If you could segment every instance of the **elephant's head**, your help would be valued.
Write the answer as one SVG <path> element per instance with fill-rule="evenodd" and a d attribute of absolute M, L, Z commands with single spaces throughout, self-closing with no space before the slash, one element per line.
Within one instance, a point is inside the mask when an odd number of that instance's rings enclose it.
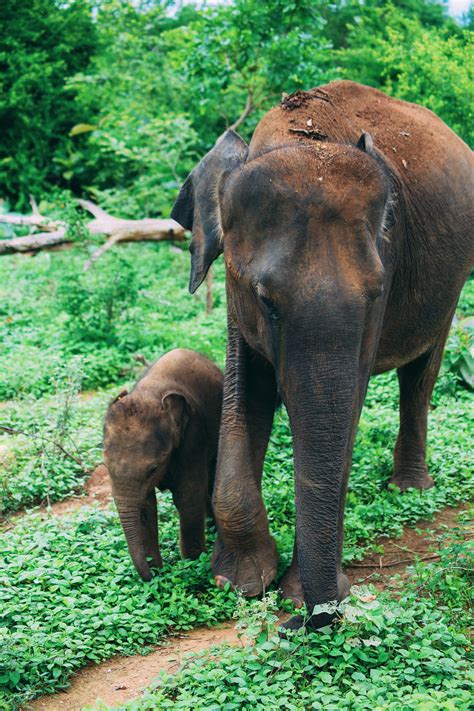
<path fill-rule="evenodd" d="M 154 565 L 161 568 L 162 562 L 159 546 L 155 487 L 164 485 L 173 451 L 180 443 L 188 418 L 188 406 L 184 397 L 177 393 L 170 392 L 158 397 L 136 390 L 129 394 L 125 389 L 110 405 L 107 412 L 104 429 L 104 460 L 112 481 L 112 491 L 133 563 L 144 581 L 152 579 L 147 557 L 151 558 Z"/>
<path fill-rule="evenodd" d="M 172 217 L 194 233 L 190 248 L 192 256 L 190 287 L 192 293 L 200 285 L 212 261 L 223 251 L 227 269 L 228 291 L 231 311 L 248 343 L 275 365 L 283 395 L 289 389 L 292 341 L 300 354 L 304 343 L 313 351 L 316 343 L 343 346 L 361 342 L 368 312 L 383 292 L 384 271 L 379 254 L 390 201 L 387 175 L 368 134 L 364 133 L 355 147 L 335 143 L 295 144 L 279 147 L 247 162 L 248 149 L 244 141 L 232 131 L 228 131 L 188 177 L 173 208 Z"/>

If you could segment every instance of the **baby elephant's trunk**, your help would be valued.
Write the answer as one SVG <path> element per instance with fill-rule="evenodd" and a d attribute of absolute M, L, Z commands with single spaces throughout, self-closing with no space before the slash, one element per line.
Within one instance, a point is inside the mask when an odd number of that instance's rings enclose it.
<path fill-rule="evenodd" d="M 150 581 L 152 577 L 147 557 L 151 558 L 154 566 L 159 567 L 163 565 L 158 543 L 157 509 L 155 492 L 153 490 L 147 497 L 143 504 L 133 505 L 129 503 L 122 503 L 119 497 L 114 496 L 122 526 L 126 539 L 130 555 L 137 571 L 144 581 Z"/>

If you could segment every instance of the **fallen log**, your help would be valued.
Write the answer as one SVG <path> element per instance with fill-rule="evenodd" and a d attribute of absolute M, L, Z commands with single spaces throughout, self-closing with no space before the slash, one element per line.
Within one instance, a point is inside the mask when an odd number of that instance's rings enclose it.
<path fill-rule="evenodd" d="M 86 262 L 84 266 L 84 272 L 107 251 L 117 243 L 126 242 L 149 241 L 181 241 L 186 239 L 185 230 L 175 221 L 171 219 L 147 218 L 136 220 L 118 218 L 111 215 L 91 201 L 85 200 L 78 200 L 78 204 L 93 215 L 95 219 L 86 224 L 87 230 L 92 234 L 105 234 L 109 239 L 94 252 Z M 40 214 L 33 200 L 33 214 L 29 216 L 12 214 L 0 215 L 0 222 L 23 226 L 40 227 L 45 231 L 15 238 L 0 240 L 0 256 L 15 253 L 33 252 L 57 247 L 58 245 L 73 244 L 74 240 L 67 232 L 67 227 L 64 223 L 52 221 Z"/>
<path fill-rule="evenodd" d="M 164 241 L 168 240 L 181 241 L 185 239 L 185 230 L 175 220 L 167 219 L 146 218 L 138 220 L 125 219 L 114 217 L 92 202 L 85 200 L 78 200 L 79 205 L 94 215 L 95 219 L 87 224 L 87 228 L 91 234 L 103 234 L 110 235 L 108 240 L 93 253 L 84 265 L 84 271 L 88 270 L 102 255 L 116 244 L 122 242 L 151 241 Z"/>
<path fill-rule="evenodd" d="M 62 228 L 52 232 L 37 233 L 30 235 L 4 240 L 0 240 L 0 256 L 16 253 L 35 252 L 43 249 L 54 248 L 67 243 L 72 243 L 72 239 L 66 236 L 66 229 Z"/>

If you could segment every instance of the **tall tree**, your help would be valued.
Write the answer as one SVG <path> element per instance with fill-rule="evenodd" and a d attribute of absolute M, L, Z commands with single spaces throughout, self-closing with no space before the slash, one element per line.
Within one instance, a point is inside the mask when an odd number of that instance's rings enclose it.
<path fill-rule="evenodd" d="M 66 78 L 87 67 L 95 45 L 95 31 L 88 3 L 84 0 L 65 2 L 61 0 L 30 0 L 26 3 L 15 0 L 1 0 L 0 10 L 0 196 L 23 205 L 30 191 L 40 196 L 52 184 L 68 184 L 68 175 L 64 176 L 68 150 L 68 131 L 80 114 L 74 100 L 74 94 L 65 88 Z"/>

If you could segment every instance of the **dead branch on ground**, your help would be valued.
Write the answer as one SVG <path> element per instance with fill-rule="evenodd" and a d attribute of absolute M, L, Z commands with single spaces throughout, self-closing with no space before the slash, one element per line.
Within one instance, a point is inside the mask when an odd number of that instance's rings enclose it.
<path fill-rule="evenodd" d="M 89 257 L 84 266 L 84 271 L 88 270 L 94 262 L 117 243 L 126 242 L 151 241 L 181 241 L 185 239 L 185 230 L 173 219 L 147 218 L 135 220 L 118 218 L 110 214 L 91 201 L 87 200 L 78 200 L 78 204 L 95 218 L 86 224 L 87 229 L 92 235 L 105 234 L 109 238 Z M 36 202 L 31 197 L 32 215 L 27 216 L 14 214 L 0 215 L 0 223 L 6 223 L 19 226 L 26 226 L 32 229 L 41 228 L 43 232 L 33 232 L 26 236 L 0 240 L 0 256 L 20 252 L 36 252 L 41 250 L 54 248 L 60 245 L 71 244 L 75 241 L 67 232 L 68 228 L 65 223 L 51 220 L 40 214 Z"/>
<path fill-rule="evenodd" d="M 18 237 L 10 239 L 0 240 L 0 256 L 16 253 L 22 253 L 35 252 L 44 249 L 49 249 L 57 247 L 61 245 L 70 243 L 73 241 L 66 236 L 66 229 L 62 228 L 55 231 L 38 233 L 22 237 Z"/>

